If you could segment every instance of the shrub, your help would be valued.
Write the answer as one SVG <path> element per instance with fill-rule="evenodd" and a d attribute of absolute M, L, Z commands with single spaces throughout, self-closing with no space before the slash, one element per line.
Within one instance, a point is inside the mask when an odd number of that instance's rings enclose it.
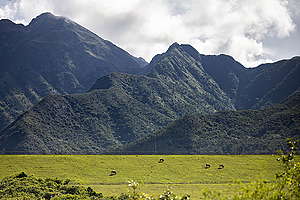
<path fill-rule="evenodd" d="M 273 183 L 268 183 L 262 182 L 254 183 L 243 191 L 234 197 L 235 200 L 254 200 L 258 199 L 273 200 L 300 200 L 300 162 L 295 161 L 295 157 L 297 148 L 297 143 L 299 143 L 294 140 L 290 139 L 287 142 L 289 149 L 287 152 L 281 152 L 281 156 L 277 160 L 283 163 L 284 171 L 281 173 L 276 175 L 276 181 Z"/>
<path fill-rule="evenodd" d="M 21 174 L 16 175 L 16 178 L 23 178 L 29 176 L 24 172 L 19 173 Z"/>

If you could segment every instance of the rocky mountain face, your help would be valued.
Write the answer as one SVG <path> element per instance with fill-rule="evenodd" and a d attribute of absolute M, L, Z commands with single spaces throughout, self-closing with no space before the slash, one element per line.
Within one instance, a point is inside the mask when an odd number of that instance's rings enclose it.
<path fill-rule="evenodd" d="M 277 150 L 285 148 L 285 139 L 299 137 L 300 127 L 300 91 L 296 92 L 281 104 L 279 104 L 260 110 L 249 110 L 227 111 L 218 112 L 211 115 L 203 115 L 199 114 L 186 116 L 172 123 L 165 129 L 128 145 L 122 149 L 117 150 L 130 153 L 159 154 L 256 154 L 275 153 Z"/>
<path fill-rule="evenodd" d="M 300 57 L 295 57 L 288 60 L 283 60 L 273 63 L 263 64 L 255 68 L 246 68 L 235 60 L 230 56 L 221 54 L 222 55 L 203 55 L 198 52 L 190 45 L 181 45 L 184 50 L 190 54 L 193 58 L 201 63 L 205 71 L 217 82 L 220 87 L 233 101 L 236 109 L 248 109 L 253 108 L 255 109 L 278 103 L 282 101 L 298 89 L 300 88 Z"/>
<path fill-rule="evenodd" d="M 147 64 L 143 59 L 134 57 L 112 43 L 99 37 L 85 28 L 66 18 L 54 16 L 50 13 L 44 13 L 32 20 L 28 26 L 13 23 L 12 21 L 6 19 L 0 20 L 0 58 L 1 62 L 0 69 L 0 130 L 14 120 L 18 116 L 41 100 L 41 98 L 50 94 L 66 94 L 79 93 L 87 91 L 99 77 L 115 72 L 133 73 L 139 73 L 143 67 Z"/>
<path fill-rule="evenodd" d="M 243 85 L 242 89 L 239 94 L 236 105 L 237 108 L 258 108 L 265 107 L 272 104 L 279 103 L 287 97 L 292 94 L 296 91 L 300 89 L 300 57 L 295 57 L 288 60 L 283 60 L 273 63 L 264 64 L 252 69 L 248 69 L 248 76 L 250 77 L 250 81 Z"/>
<path fill-rule="evenodd" d="M 72 95 L 60 95 L 48 96 L 4 130 L 0 139 L 0 150 L 5 151 L 55 153 L 100 153 L 141 138 L 160 129 L 176 119 L 192 113 L 212 113 L 218 110 L 235 110 L 229 97 L 222 91 L 218 85 L 204 70 L 201 64 L 193 58 L 179 45 L 175 43 L 165 53 L 155 57 L 147 67 L 149 71 L 147 75 L 133 75 L 118 73 L 113 73 L 98 79 L 94 85 L 88 93 Z"/>

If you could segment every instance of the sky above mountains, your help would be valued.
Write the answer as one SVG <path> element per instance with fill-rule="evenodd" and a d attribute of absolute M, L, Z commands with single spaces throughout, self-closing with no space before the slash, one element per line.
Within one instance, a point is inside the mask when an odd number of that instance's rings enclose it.
<path fill-rule="evenodd" d="M 30 0 L 0 0 L 0 18 L 7 18 L 19 23 L 28 24 L 31 19 L 44 12 L 51 12 L 56 15 L 65 16 L 98 34 L 102 38 L 109 40 L 136 56 L 141 56 L 149 61 L 156 54 L 164 52 L 169 45 L 175 42 L 192 44 L 201 54 L 218 54 L 222 53 L 231 55 L 247 67 L 253 67 L 259 64 L 300 55 L 300 4 L 300 0 L 184 0 L 153 0 L 149 1 L 143 0 Z"/>

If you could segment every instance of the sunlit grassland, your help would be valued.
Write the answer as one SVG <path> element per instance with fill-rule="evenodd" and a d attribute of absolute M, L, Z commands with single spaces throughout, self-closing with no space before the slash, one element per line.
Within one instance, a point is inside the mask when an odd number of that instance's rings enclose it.
<path fill-rule="evenodd" d="M 272 155 L 136 155 L 34 155 L 0 155 L 0 178 L 14 174 L 23 171 L 29 174 L 33 174 L 40 177 L 54 177 L 66 179 L 71 179 L 73 183 L 77 183 L 91 186 L 97 191 L 109 195 L 128 191 L 127 184 L 127 180 L 135 180 L 141 183 L 139 189 L 143 192 L 154 194 L 160 193 L 165 189 L 170 188 L 180 194 L 189 193 L 196 196 L 200 190 L 207 189 L 221 192 L 225 194 L 230 194 L 240 186 L 236 182 L 248 182 L 258 180 L 266 180 L 271 181 L 275 179 L 275 174 L 281 170 L 281 166 Z M 117 170 L 117 175 L 113 176 L 109 176 L 111 170 Z M 205 170 L 204 165 L 208 162 L 212 167 Z M 158 163 L 160 157 L 165 159 L 164 163 Z M 218 169 L 219 164 L 223 164 L 225 169 Z"/>

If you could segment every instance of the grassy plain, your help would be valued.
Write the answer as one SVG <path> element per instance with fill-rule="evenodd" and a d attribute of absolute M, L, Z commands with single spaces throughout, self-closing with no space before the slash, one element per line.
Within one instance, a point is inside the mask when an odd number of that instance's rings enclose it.
<path fill-rule="evenodd" d="M 153 194 L 158 194 L 167 189 L 170 188 L 178 194 L 183 194 L 188 193 L 195 197 L 204 189 L 218 191 L 224 194 L 231 194 L 240 186 L 237 182 L 248 182 L 258 180 L 266 180 L 271 181 L 275 179 L 275 174 L 281 170 L 281 166 L 272 155 L 160 155 L 62 155 L 0 155 L 0 179 L 7 176 L 23 171 L 29 174 L 33 174 L 40 177 L 54 177 L 66 179 L 67 178 L 71 179 L 74 184 L 83 184 L 93 187 L 96 191 L 101 192 L 105 195 L 119 194 L 128 191 L 127 184 L 127 180 L 137 180 L 140 184 L 140 191 Z M 111 170 L 117 170 L 117 175 L 113 176 L 109 176 Z M 207 163 L 211 164 L 211 168 L 205 170 L 204 165 Z M 164 163 L 158 163 L 159 158 L 164 158 Z M 223 164 L 225 169 L 218 169 L 219 164 Z"/>

